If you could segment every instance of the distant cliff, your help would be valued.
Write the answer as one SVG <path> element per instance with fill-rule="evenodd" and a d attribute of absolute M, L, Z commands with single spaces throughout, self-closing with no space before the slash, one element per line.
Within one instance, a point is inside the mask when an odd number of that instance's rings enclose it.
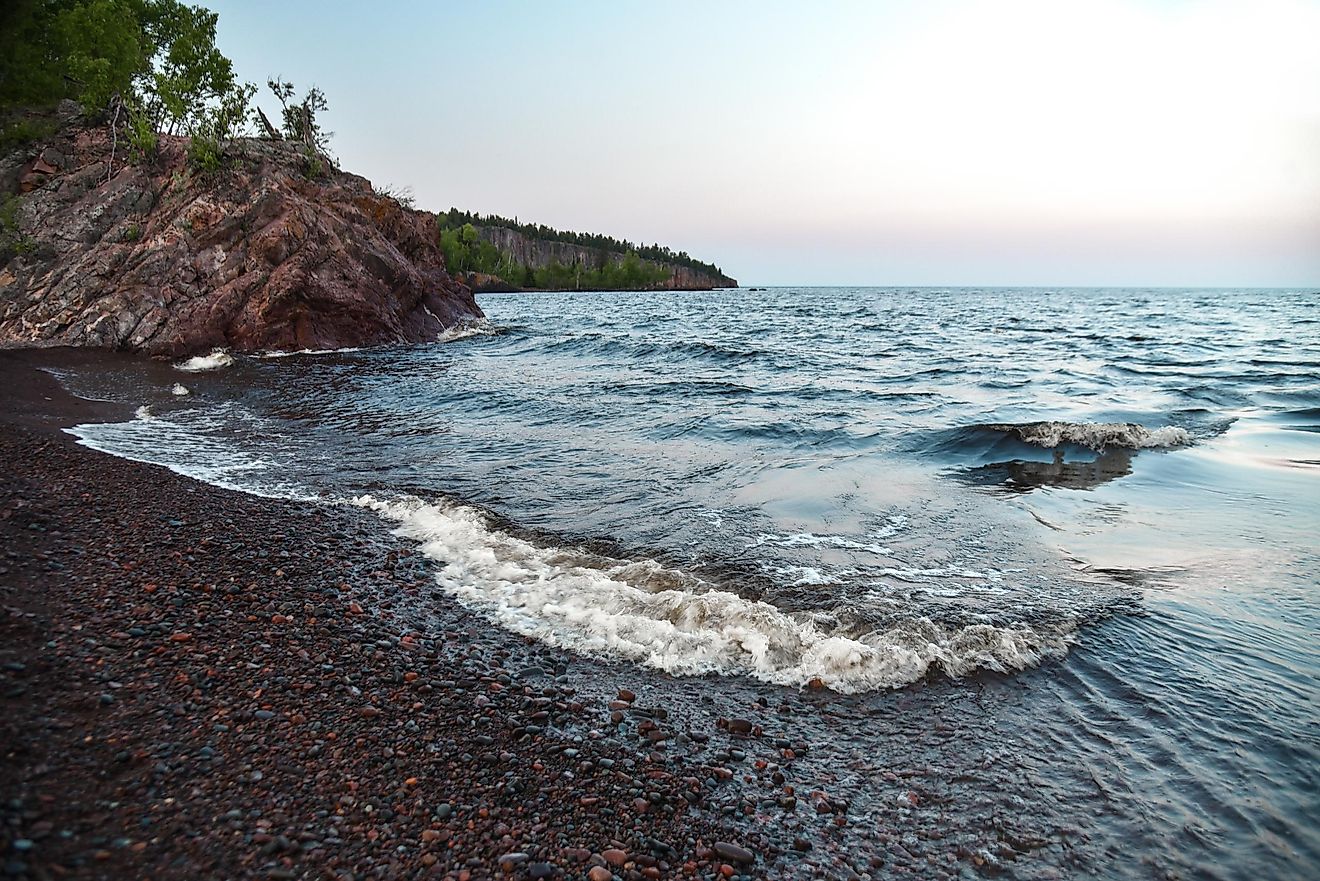
<path fill-rule="evenodd" d="M 737 282 L 714 265 L 658 244 L 642 245 L 601 234 L 566 231 L 493 215 L 480 215 L 452 208 L 437 217 L 448 268 L 477 290 L 541 289 L 570 290 L 705 290 L 737 286 Z"/>
<path fill-rule="evenodd" d="M 242 139 L 227 146 L 220 171 L 199 174 L 188 166 L 186 139 L 161 136 L 158 156 L 128 163 L 122 137 L 116 148 L 106 127 L 82 127 L 74 110 L 59 121 L 58 133 L 0 158 L 0 345 L 73 345 L 130 349 L 174 357 L 226 346 L 238 350 L 326 348 L 434 340 L 444 328 L 482 315 L 469 290 L 447 273 L 432 214 L 407 208 L 374 192 L 368 181 L 312 160 L 292 142 Z"/>
<path fill-rule="evenodd" d="M 622 268 L 628 254 L 564 242 L 537 238 L 502 226 L 475 226 L 479 237 L 515 263 L 533 270 L 552 270 L 557 266 L 562 268 L 564 278 L 570 278 L 573 266 L 594 270 L 609 264 Z M 737 281 L 723 274 L 718 274 L 671 262 L 639 258 L 638 262 L 644 267 L 663 271 L 663 277 L 638 285 L 651 289 L 696 290 L 737 287 Z M 523 287 L 536 286 L 521 284 L 525 279 L 506 279 L 510 284 Z"/>

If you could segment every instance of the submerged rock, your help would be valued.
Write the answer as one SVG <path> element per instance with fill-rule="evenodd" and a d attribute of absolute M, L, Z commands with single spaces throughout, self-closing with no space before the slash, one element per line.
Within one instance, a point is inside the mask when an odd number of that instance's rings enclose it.
<path fill-rule="evenodd" d="M 482 316 L 469 290 L 447 274 L 433 214 L 406 209 L 392 198 L 376 195 L 367 179 L 335 170 L 288 142 L 243 139 L 226 146 L 221 169 L 203 174 L 188 168 L 185 139 L 162 137 L 157 158 L 128 164 L 123 139 L 113 148 L 107 127 L 88 128 L 67 119 L 52 140 L 0 158 L 0 194 L 10 200 L 0 250 L 0 345 L 67 345 L 130 349 L 168 357 L 195 355 L 221 346 L 236 351 L 322 349 L 379 344 L 433 341 L 447 327 Z"/>

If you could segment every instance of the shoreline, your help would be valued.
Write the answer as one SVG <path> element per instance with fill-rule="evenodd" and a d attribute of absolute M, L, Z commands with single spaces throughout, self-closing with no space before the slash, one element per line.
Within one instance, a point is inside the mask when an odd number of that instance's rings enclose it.
<path fill-rule="evenodd" d="M 129 408 L 74 398 L 38 366 L 52 361 L 49 351 L 0 352 L 0 455 L 11 464 L 3 476 L 0 649 L 5 830 L 0 841 L 10 875 L 112 877 L 530 877 L 651 878 L 763 874 L 779 849 L 762 834 L 738 828 L 717 802 L 732 798 L 729 769 L 637 752 L 623 741 L 635 723 L 649 746 L 664 741 L 665 711 L 638 698 L 610 703 L 582 695 L 559 670 L 514 666 L 528 643 L 460 609 L 429 585 L 431 565 L 363 513 L 252 497 L 84 448 L 59 429 L 81 421 L 122 418 Z M 425 593 L 428 603 L 446 604 L 447 629 L 423 632 L 410 623 L 405 600 Z M 621 698 L 647 674 L 634 669 Z"/>
<path fill-rule="evenodd" d="M 1254 717 L 1252 706 L 1221 722 L 1212 704 L 1187 695 L 1231 696 L 1232 683 L 1217 680 L 1214 653 L 1187 638 L 1217 610 L 1142 604 L 1089 625 L 1067 655 L 1012 674 L 980 668 L 958 679 L 934 673 L 900 689 L 849 694 L 781 686 L 740 675 L 672 675 L 646 665 L 566 650 L 504 629 L 436 584 L 439 566 L 384 518 L 356 506 L 246 495 L 82 446 L 59 428 L 78 421 L 131 419 L 139 404 L 163 403 L 180 374 L 172 365 L 96 350 L 0 351 L 0 542 L 0 862 L 11 877 L 317 878 L 723 878 L 934 879 L 1195 876 L 1218 864 L 1225 879 L 1300 870 L 1315 851 L 1298 788 L 1249 787 L 1261 807 L 1240 823 L 1227 811 L 1242 792 L 1225 773 L 1210 774 L 1229 726 Z M 198 405 L 218 405 L 268 386 L 239 367 L 196 389 Z M 1305 772 L 1297 760 L 1236 755 L 1239 773 Z M 1219 844 L 1179 837 L 1183 810 L 1202 810 Z M 1165 799 L 1170 774 L 1204 779 L 1204 798 Z M 1287 850 L 1253 838 L 1253 822 L 1276 822 Z M 62 388 L 119 402 L 77 400 Z M 588 540 L 551 535 L 555 547 Z"/>

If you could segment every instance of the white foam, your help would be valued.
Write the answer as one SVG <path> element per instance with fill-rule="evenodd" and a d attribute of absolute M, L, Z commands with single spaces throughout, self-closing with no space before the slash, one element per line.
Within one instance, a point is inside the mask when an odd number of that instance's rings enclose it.
<path fill-rule="evenodd" d="M 837 535 L 821 535 L 808 532 L 787 534 L 774 534 L 766 533 L 758 535 L 750 547 L 769 545 L 784 548 L 797 548 L 806 547 L 821 548 L 826 547 L 865 552 L 881 556 L 890 556 L 891 550 L 887 547 L 874 543 L 860 541 Z"/>
<path fill-rule="evenodd" d="M 186 396 L 190 394 L 190 390 L 180 383 L 175 383 L 172 388 L 172 394 L 176 396 Z"/>
<path fill-rule="evenodd" d="M 198 372 L 218 369 L 228 367 L 234 363 L 234 359 L 229 353 L 222 349 L 215 349 L 210 354 L 195 356 L 182 362 L 175 364 L 176 369 L 189 372 Z"/>
<path fill-rule="evenodd" d="M 65 430 L 85 446 L 130 460 L 165 466 L 176 473 L 218 486 L 264 497 L 310 501 L 317 497 L 282 479 L 288 470 L 275 460 L 244 451 L 215 434 L 215 427 L 230 421 L 241 421 L 246 415 L 233 404 L 219 406 L 213 414 L 200 414 L 195 411 L 156 417 L 146 405 L 136 409 L 134 420 L 126 422 L 79 424 Z"/>
<path fill-rule="evenodd" d="M 462 321 L 438 333 L 436 338 L 437 342 L 446 343 L 477 336 L 492 336 L 500 334 L 501 328 L 484 318 L 479 319 Z"/>
<path fill-rule="evenodd" d="M 999 572 L 991 570 L 987 571 L 980 571 L 954 566 L 943 567 L 889 567 L 879 570 L 879 574 L 895 577 L 902 579 L 953 578 L 988 580 L 999 580 L 1003 577 Z"/>
<path fill-rule="evenodd" d="M 1152 429 L 1133 423 L 1075 423 L 1055 421 L 1046 421 L 1016 425 L 995 425 L 990 428 L 1016 434 L 1023 442 L 1047 448 L 1057 447 L 1063 444 L 1072 444 L 1099 451 L 1111 446 L 1133 449 L 1178 447 L 1191 444 L 1191 437 L 1185 429 L 1173 425 Z"/>
<path fill-rule="evenodd" d="M 299 356 L 308 356 L 351 353 L 363 351 L 361 347 L 345 347 L 343 348 L 290 350 L 292 351 L 277 350 L 260 353 L 257 357 L 265 359 L 278 359 Z"/>
<path fill-rule="evenodd" d="M 810 566 L 776 566 L 765 563 L 760 563 L 761 570 L 768 574 L 778 576 L 783 582 L 792 586 L 817 586 L 843 584 L 841 576 L 853 574 L 855 570 L 840 570 L 836 572 L 827 572 L 819 568 Z"/>
<path fill-rule="evenodd" d="M 539 546 L 492 527 L 481 511 L 453 502 L 428 503 L 408 496 L 392 502 L 361 495 L 352 501 L 397 523 L 396 534 L 417 541 L 426 555 L 444 565 L 435 578 L 442 588 L 512 631 L 579 652 L 619 657 L 676 674 L 746 674 L 771 683 L 800 687 L 817 678 L 837 691 L 856 692 L 906 685 L 935 668 L 959 677 L 981 666 L 1006 672 L 1036 664 L 1042 656 L 1067 651 L 1068 633 L 1043 636 L 1027 626 L 998 627 L 986 623 L 949 628 L 920 617 L 883 631 L 858 634 L 841 632 L 824 617 L 787 613 L 769 604 L 740 597 L 692 575 L 651 560 L 620 561 L 572 549 Z"/>

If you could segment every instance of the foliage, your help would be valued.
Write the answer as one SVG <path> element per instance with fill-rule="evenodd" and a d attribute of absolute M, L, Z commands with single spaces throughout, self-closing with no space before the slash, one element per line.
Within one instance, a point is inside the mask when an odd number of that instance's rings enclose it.
<path fill-rule="evenodd" d="M 194 170 L 204 174 L 217 171 L 221 163 L 221 148 L 218 142 L 208 136 L 196 134 L 190 139 L 187 154 L 189 166 Z"/>
<path fill-rule="evenodd" d="M 675 252 L 669 248 L 656 244 L 641 246 L 605 235 L 562 231 L 544 225 L 526 224 L 496 215 L 481 215 L 452 208 L 445 214 L 439 216 L 442 229 L 455 229 L 467 224 L 508 228 L 535 239 L 563 242 L 621 255 L 633 252 L 641 259 L 684 266 L 713 275 L 723 275 L 717 266 L 694 259 L 682 251 Z"/>
<path fill-rule="evenodd" d="M 50 105 L 68 97 L 77 100 L 91 113 L 108 113 L 114 126 L 122 123 L 132 151 L 142 158 L 154 154 L 158 132 L 190 135 L 200 142 L 189 150 L 196 161 L 212 165 L 228 140 L 244 132 L 255 87 L 235 82 L 231 61 L 215 47 L 217 13 L 175 0 L 7 0 L 0 12 L 0 108 Z"/>
<path fill-rule="evenodd" d="M 36 241 L 22 232 L 18 218 L 18 210 L 21 204 L 21 197 L 14 195 L 4 200 L 0 205 L 0 265 L 5 265 L 17 255 L 27 255 L 36 249 Z"/>
<path fill-rule="evenodd" d="M 0 6 L 0 107 L 52 105 L 65 97 L 80 100 L 88 107 L 103 107 L 113 94 L 129 92 L 134 76 L 147 69 L 151 55 L 139 12 L 155 0 L 9 0 Z"/>
<path fill-rule="evenodd" d="M 294 101 L 295 88 L 293 84 L 278 77 L 268 78 L 267 85 L 281 105 L 282 132 L 285 138 L 302 143 L 319 154 L 328 156 L 329 139 L 333 136 L 332 132 L 323 131 L 317 120 L 318 115 L 328 109 L 328 103 L 324 94 L 319 88 L 312 86 L 305 94 L 301 101 Z"/>
<path fill-rule="evenodd" d="M 188 154 L 190 164 L 194 169 L 204 172 L 213 172 L 219 168 L 225 144 L 242 134 L 250 117 L 250 102 L 257 89 L 252 84 L 235 85 L 215 103 L 198 116 L 191 133 Z"/>
<path fill-rule="evenodd" d="M 398 186 L 391 184 L 374 187 L 374 191 L 378 196 L 396 201 L 403 208 L 411 209 L 415 208 L 415 198 L 412 188 L 408 186 Z"/>
<path fill-rule="evenodd" d="M 55 15 L 52 23 L 51 38 L 59 50 L 63 67 L 62 76 L 77 86 L 76 98 L 90 111 L 104 109 L 115 95 L 128 93 L 134 79 L 148 68 L 151 58 L 147 36 L 130 3 L 120 0 L 87 0 L 69 6 Z"/>
<path fill-rule="evenodd" d="M 130 148 L 139 159 L 145 159 L 154 155 L 158 145 L 158 135 L 148 116 L 136 103 L 127 106 L 127 122 L 125 132 Z"/>
<path fill-rule="evenodd" d="M 320 156 L 310 148 L 305 151 L 304 162 L 304 175 L 309 179 L 317 179 L 323 176 L 326 170 L 324 162 Z"/>
<path fill-rule="evenodd" d="M 57 124 L 52 119 L 24 117 L 13 119 L 0 128 L 0 155 L 4 155 L 15 149 L 45 138 L 54 133 Z"/>
<path fill-rule="evenodd" d="M 174 0 L 156 0 L 145 3 L 139 20 L 152 50 L 152 64 L 139 74 L 147 112 L 159 130 L 172 134 L 183 132 L 194 133 L 200 127 L 216 124 L 210 118 L 225 101 L 232 103 L 237 89 L 231 63 L 215 46 L 217 14 L 205 9 L 187 6 Z"/>
<path fill-rule="evenodd" d="M 229 92 L 235 86 L 231 64 L 215 46 L 216 13 L 174 0 L 9 0 L 0 14 L 0 107 L 51 105 L 66 97 L 78 100 L 90 111 L 104 111 L 114 98 L 139 98 L 143 109 L 159 129 L 174 132 L 186 130 L 190 121 L 202 114 L 207 104 Z"/>

